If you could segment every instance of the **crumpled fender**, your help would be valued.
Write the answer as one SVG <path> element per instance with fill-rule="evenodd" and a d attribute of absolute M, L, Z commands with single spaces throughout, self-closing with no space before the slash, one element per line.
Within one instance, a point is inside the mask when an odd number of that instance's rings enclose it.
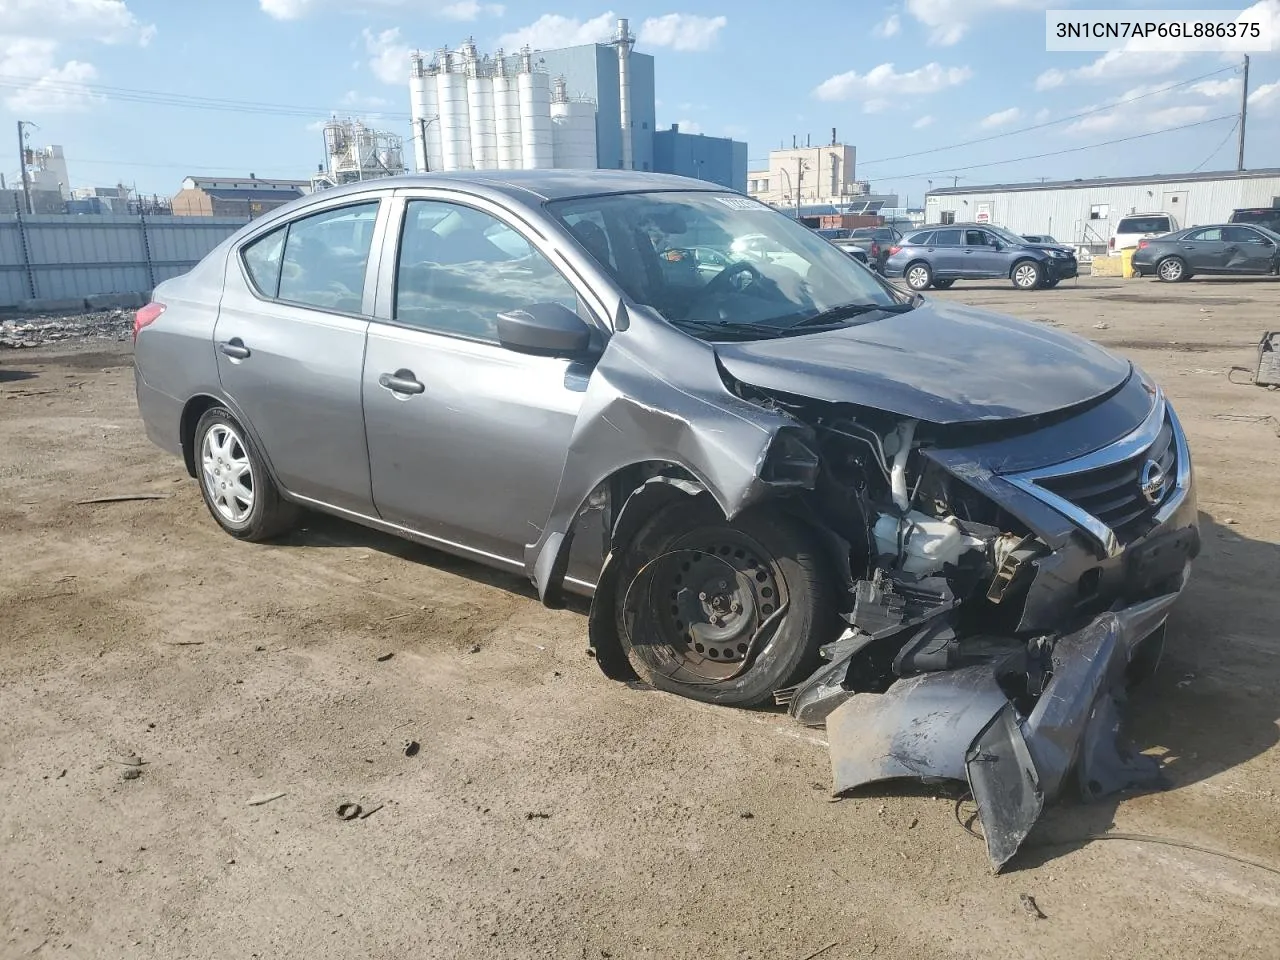
<path fill-rule="evenodd" d="M 685 468 L 711 496 L 729 519 L 768 493 L 769 486 L 759 475 L 777 431 L 799 424 L 784 412 L 749 403 L 728 390 L 717 370 L 715 352 L 709 344 L 687 337 L 638 307 L 608 342 L 592 374 L 571 438 L 554 505 L 537 541 L 525 547 L 525 565 L 544 603 L 556 604 L 568 559 L 572 525 L 593 490 L 619 470 L 644 462 L 667 461 Z"/>

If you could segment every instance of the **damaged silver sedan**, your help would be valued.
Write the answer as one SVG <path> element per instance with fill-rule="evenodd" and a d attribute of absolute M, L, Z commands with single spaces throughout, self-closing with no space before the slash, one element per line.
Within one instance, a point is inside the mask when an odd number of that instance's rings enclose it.
<path fill-rule="evenodd" d="M 544 602 L 557 605 L 568 591 L 591 596 L 590 648 L 606 675 L 734 707 L 782 704 L 801 722 L 828 728 L 837 791 L 896 777 L 967 780 L 979 805 L 991 858 L 998 867 L 1013 855 L 1043 808 L 1073 777 L 1087 800 L 1153 780 L 1155 764 L 1127 749 L 1119 731 L 1125 689 L 1157 664 L 1166 618 L 1200 547 L 1190 458 L 1182 428 L 1161 390 L 1130 363 L 1069 334 L 897 290 L 780 212 L 697 180 L 613 171 L 508 171 L 385 179 L 315 194 L 246 226 L 187 275 L 162 283 L 135 322 L 137 395 L 149 436 L 185 460 L 215 520 L 234 537 L 262 541 L 289 531 L 302 508 L 321 510 L 530 577 Z"/>

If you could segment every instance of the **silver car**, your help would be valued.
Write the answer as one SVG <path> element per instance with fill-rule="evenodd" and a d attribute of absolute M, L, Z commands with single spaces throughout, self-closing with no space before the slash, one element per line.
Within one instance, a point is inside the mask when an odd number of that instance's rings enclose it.
<path fill-rule="evenodd" d="M 302 508 L 323 511 L 530 577 L 548 605 L 568 590 L 591 596 L 590 648 L 603 672 L 712 702 L 753 707 L 776 700 L 804 723 L 827 724 L 841 788 L 893 775 L 960 777 L 974 785 L 997 863 L 1011 855 L 1040 806 L 985 802 L 1037 782 L 1052 797 L 1076 757 L 1101 793 L 1138 783 L 1151 771 L 1120 756 L 1098 726 L 1114 717 L 1126 682 L 1154 667 L 1167 615 L 1199 546 L 1189 449 L 1176 416 L 1157 385 L 1128 362 L 1068 333 L 897 290 L 802 225 L 758 202 L 697 180 L 618 171 L 497 171 L 385 179 L 319 192 L 247 225 L 186 275 L 161 284 L 135 322 L 137 397 L 149 437 L 185 460 L 215 520 L 232 536 L 261 541 L 289 531 Z M 1008 762 L 965 765 L 974 750 Z"/>

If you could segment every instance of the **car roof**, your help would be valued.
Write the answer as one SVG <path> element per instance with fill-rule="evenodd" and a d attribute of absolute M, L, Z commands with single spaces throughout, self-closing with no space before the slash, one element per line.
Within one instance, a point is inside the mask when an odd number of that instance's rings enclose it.
<path fill-rule="evenodd" d="M 545 169 L 541 170 L 479 170 L 400 175 L 355 183 L 319 191 L 311 196 L 318 198 L 378 189 L 442 186 L 489 194 L 503 193 L 527 199 L 531 194 L 543 200 L 556 200 L 599 195 L 668 190 L 690 190 L 710 192 L 733 192 L 728 188 L 701 180 L 674 175 L 635 171 L 587 169 Z"/>

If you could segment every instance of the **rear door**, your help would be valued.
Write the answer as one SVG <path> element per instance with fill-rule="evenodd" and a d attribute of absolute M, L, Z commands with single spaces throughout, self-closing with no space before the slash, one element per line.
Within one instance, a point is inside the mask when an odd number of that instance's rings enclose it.
<path fill-rule="evenodd" d="M 963 269 L 963 231 L 959 229 L 940 229 L 934 234 L 931 246 L 927 248 L 928 252 L 927 260 L 931 265 L 935 275 L 944 278 L 956 278 L 964 276 Z"/>
<path fill-rule="evenodd" d="M 383 520 L 411 529 L 449 549 L 501 566 L 523 570 L 523 546 L 536 541 L 553 505 L 572 432 L 592 369 L 580 361 L 523 355 L 500 347 L 496 334 L 497 313 L 539 302 L 558 301 L 587 313 L 574 286 L 562 275 L 520 222 L 488 202 L 431 191 L 412 191 L 397 197 L 390 235 L 399 241 L 388 245 L 375 321 L 369 330 L 362 388 L 374 503 Z"/>
<path fill-rule="evenodd" d="M 378 242 L 386 215 L 377 193 L 371 192 L 328 202 L 242 245 L 228 260 L 227 278 L 213 339 L 222 388 L 259 440 L 278 479 L 292 494 L 366 515 L 373 511 L 361 403 L 361 374 L 366 332 L 374 303 Z"/>
<path fill-rule="evenodd" d="M 1212 273 L 1221 273 L 1227 269 L 1228 251 L 1221 227 L 1211 227 L 1194 230 L 1186 234 L 1178 244 L 1179 250 L 1193 272 Z"/>
<path fill-rule="evenodd" d="M 1271 240 L 1258 231 L 1246 226 L 1225 226 L 1222 230 L 1227 250 L 1226 271 L 1231 273 L 1254 274 L 1263 274 L 1272 272 L 1276 258 L 1276 247 Z"/>

